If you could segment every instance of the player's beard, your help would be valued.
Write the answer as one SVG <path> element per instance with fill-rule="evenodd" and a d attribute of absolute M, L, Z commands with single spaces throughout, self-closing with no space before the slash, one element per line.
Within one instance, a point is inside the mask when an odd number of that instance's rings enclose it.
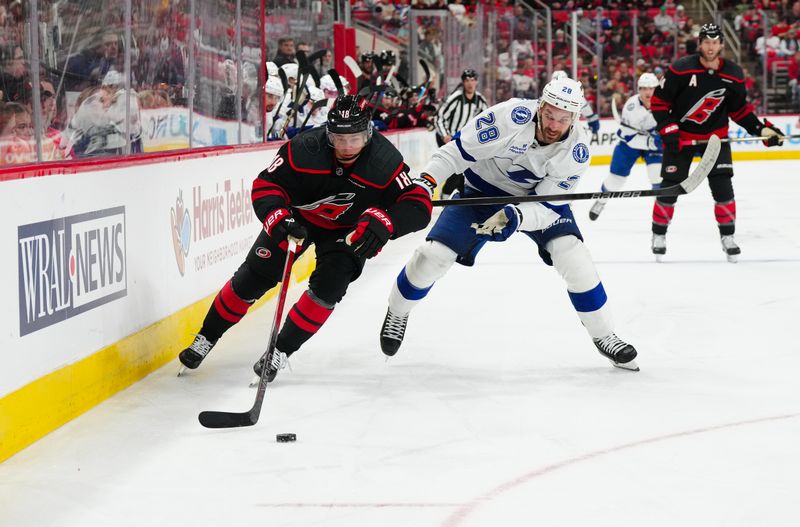
<path fill-rule="evenodd" d="M 701 56 L 706 63 L 712 63 L 718 59 L 721 55 L 722 50 L 720 49 L 715 51 L 713 50 L 707 50 L 705 51 L 701 50 Z"/>

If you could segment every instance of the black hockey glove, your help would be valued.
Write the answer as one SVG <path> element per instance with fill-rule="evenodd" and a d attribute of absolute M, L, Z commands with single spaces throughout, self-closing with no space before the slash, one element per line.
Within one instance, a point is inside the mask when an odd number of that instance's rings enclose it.
<path fill-rule="evenodd" d="M 297 239 L 301 242 L 307 238 L 308 234 L 306 228 L 295 220 L 287 209 L 283 208 L 279 208 L 272 211 L 266 218 L 264 222 L 264 229 L 269 237 L 277 244 L 282 247 L 289 235 Z"/>
<path fill-rule="evenodd" d="M 659 132 L 664 149 L 665 152 L 669 152 L 675 154 L 680 151 L 680 142 L 679 129 L 677 124 L 671 123 L 662 128 Z"/>
<path fill-rule="evenodd" d="M 765 120 L 759 135 L 764 139 L 763 144 L 767 147 L 779 146 L 783 144 L 784 135 L 774 124 L 767 120 Z"/>
<path fill-rule="evenodd" d="M 394 227 L 392 222 L 387 213 L 380 209 L 374 207 L 366 209 L 360 217 L 354 229 L 345 238 L 347 244 L 351 246 L 357 256 L 364 257 L 368 259 L 376 256 L 387 242 L 394 231 Z"/>

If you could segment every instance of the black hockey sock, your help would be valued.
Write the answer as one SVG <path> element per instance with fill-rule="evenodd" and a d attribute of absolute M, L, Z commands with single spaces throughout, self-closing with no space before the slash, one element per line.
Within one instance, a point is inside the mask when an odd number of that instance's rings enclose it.
<path fill-rule="evenodd" d="M 216 297 L 205 318 L 200 333 L 209 340 L 216 341 L 231 327 L 240 321 L 254 302 L 245 300 L 238 296 L 233 289 L 231 281 L 228 281 L 223 287 Z"/>
<path fill-rule="evenodd" d="M 291 309 L 278 336 L 276 344 L 277 349 L 289 356 L 296 351 L 310 338 L 318 331 L 332 313 L 333 306 L 328 307 L 324 302 L 314 296 L 310 291 L 306 291 Z"/>
<path fill-rule="evenodd" d="M 718 225 L 719 231 L 721 236 L 729 235 L 733 235 L 735 231 L 736 207 L 736 203 L 734 199 L 726 202 L 716 202 L 714 208 L 715 215 Z"/>

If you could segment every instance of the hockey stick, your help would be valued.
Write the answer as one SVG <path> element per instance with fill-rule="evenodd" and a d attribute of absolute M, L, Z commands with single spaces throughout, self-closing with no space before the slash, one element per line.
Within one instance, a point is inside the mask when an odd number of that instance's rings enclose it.
<path fill-rule="evenodd" d="M 295 87 L 295 96 L 293 100 L 293 106 L 287 111 L 286 119 L 278 133 L 278 138 L 283 140 L 291 118 L 294 122 L 296 127 L 297 113 L 299 109 L 300 101 L 306 88 L 307 81 L 309 76 L 309 65 L 306 56 L 302 51 L 298 51 L 296 55 L 299 64 L 297 81 Z"/>
<path fill-rule="evenodd" d="M 345 64 L 354 76 L 357 79 L 363 75 L 362 71 L 356 60 L 352 57 L 348 55 L 349 56 L 345 56 L 343 60 Z"/>
<path fill-rule="evenodd" d="M 282 87 L 283 91 L 283 95 L 275 111 L 274 116 L 277 118 L 280 114 L 280 112 L 287 97 L 287 93 L 289 89 L 288 79 L 285 72 L 282 68 L 278 68 L 278 74 Z M 274 118 L 272 123 L 267 133 L 267 137 L 269 137 L 273 130 L 277 121 L 278 120 Z"/>
<path fill-rule="evenodd" d="M 748 142 L 763 141 L 769 138 L 750 136 L 749 137 L 725 138 L 720 139 L 720 143 L 731 143 Z M 680 147 L 702 145 L 707 143 L 711 140 L 680 140 Z M 795 139 L 800 138 L 800 134 L 794 134 L 790 135 L 784 135 L 782 138 L 783 141 L 790 139 Z"/>
<path fill-rule="evenodd" d="M 541 195 L 482 197 L 432 201 L 433 206 L 501 205 L 529 202 L 590 200 L 616 198 L 652 197 L 681 195 L 690 193 L 704 180 L 715 165 L 721 146 L 718 136 L 712 136 L 708 141 L 708 145 L 697 167 L 684 181 L 676 185 L 657 189 L 634 191 L 615 191 L 584 193 Z"/>
<path fill-rule="evenodd" d="M 428 89 L 430 84 L 431 79 L 430 74 L 430 69 L 426 61 L 422 59 L 419 59 L 419 63 L 422 68 L 425 75 L 425 79 L 420 90 L 419 97 L 421 101 L 423 96 Z"/>
<path fill-rule="evenodd" d="M 275 349 L 279 326 L 282 316 L 289 285 L 291 270 L 295 257 L 299 241 L 289 236 L 288 245 L 281 283 L 272 325 L 270 339 L 267 349 L 264 367 L 262 369 L 255 401 L 251 409 L 246 412 L 203 411 L 198 416 L 200 424 L 207 428 L 231 428 L 255 425 L 258 421 L 263 403 L 267 386 L 268 371 Z"/>
<path fill-rule="evenodd" d="M 331 78 L 340 96 L 341 95 L 346 95 L 343 84 L 341 78 L 339 74 L 335 68 L 330 68 L 327 72 Z"/>
<path fill-rule="evenodd" d="M 312 103 L 312 105 L 307 114 L 298 132 L 303 130 L 308 122 L 313 112 L 318 109 L 328 104 L 328 98 L 323 98 Z"/>
<path fill-rule="evenodd" d="M 617 107 L 616 100 L 616 93 L 611 99 L 611 105 L 612 115 L 615 121 L 619 123 L 621 120 L 619 112 Z"/>
<path fill-rule="evenodd" d="M 329 50 L 327 48 L 323 48 L 313 52 L 307 56 L 307 60 L 309 64 L 313 65 L 314 62 L 318 60 L 321 62 L 322 60 Z"/>

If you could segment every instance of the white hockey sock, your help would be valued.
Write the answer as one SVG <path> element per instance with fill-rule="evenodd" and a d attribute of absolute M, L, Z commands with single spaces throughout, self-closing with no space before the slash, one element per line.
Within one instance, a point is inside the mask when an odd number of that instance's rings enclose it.
<path fill-rule="evenodd" d="M 442 243 L 435 241 L 426 241 L 422 246 L 418 247 L 411 259 L 405 266 L 392 286 L 389 298 L 389 307 L 394 314 L 408 314 L 414 306 L 426 296 L 433 284 L 447 272 L 456 260 L 457 254 Z"/>
<path fill-rule="evenodd" d="M 605 336 L 613 332 L 613 321 L 603 286 L 600 280 L 588 249 L 579 239 L 573 236 L 564 236 L 552 240 L 547 243 L 546 247 L 552 258 L 554 266 L 566 283 L 570 299 L 580 319 L 590 336 L 597 338 Z"/>
<path fill-rule="evenodd" d="M 653 188 L 659 187 L 662 181 L 661 174 L 661 163 L 652 163 L 647 165 L 647 169 L 648 177 L 650 181 Z"/>

